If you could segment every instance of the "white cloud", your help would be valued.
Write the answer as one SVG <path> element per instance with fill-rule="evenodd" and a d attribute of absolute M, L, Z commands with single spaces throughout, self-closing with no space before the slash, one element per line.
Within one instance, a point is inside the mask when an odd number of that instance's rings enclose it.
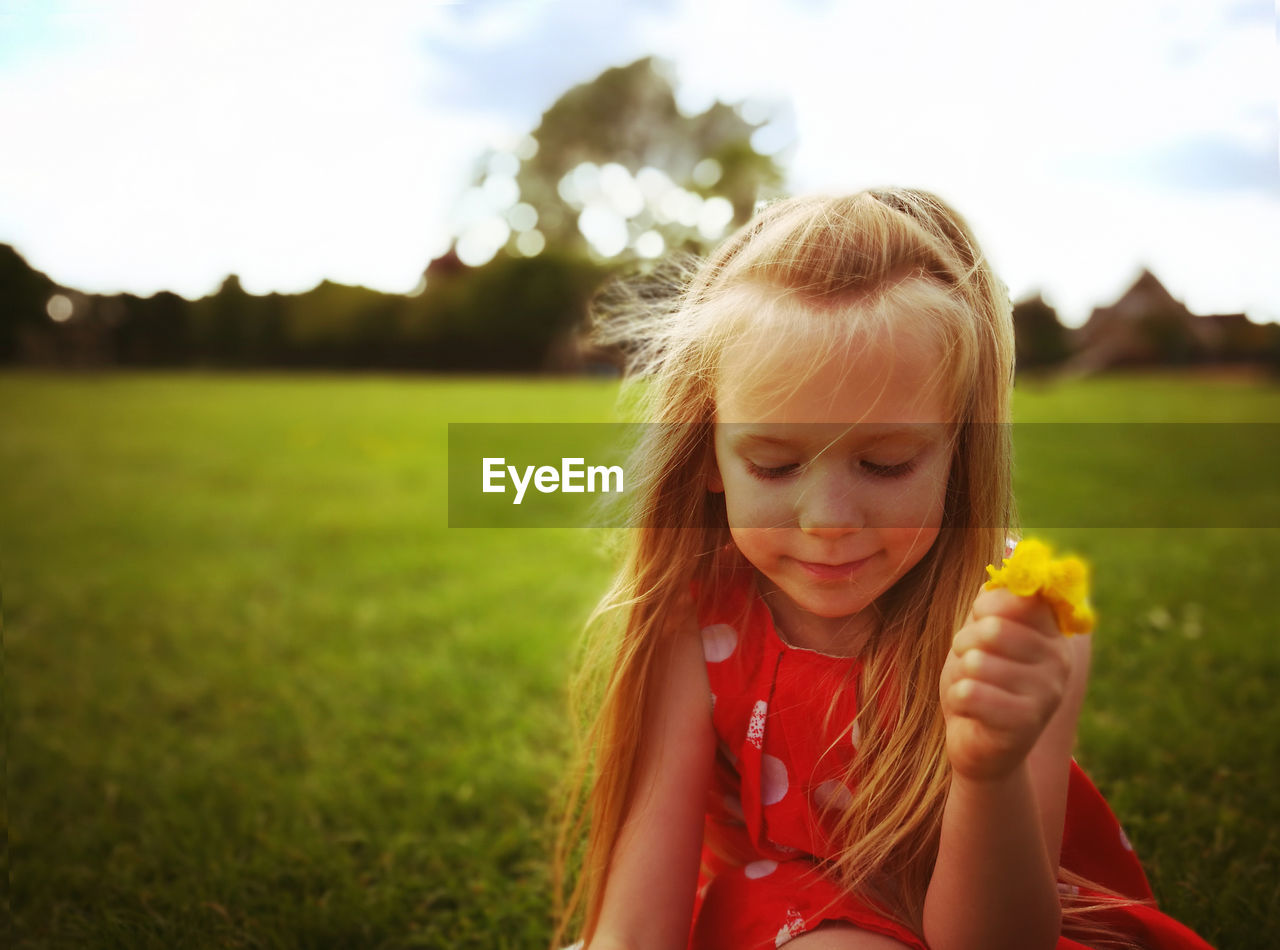
<path fill-rule="evenodd" d="M 1141 266 L 1148 265 L 1195 310 L 1249 310 L 1254 316 L 1280 320 L 1280 275 L 1272 262 L 1280 257 L 1280 171 L 1269 193 L 1227 180 L 1195 186 L 1180 156 L 1199 142 L 1222 144 L 1204 154 L 1266 156 L 1277 170 L 1272 27 L 1263 19 L 1226 25 L 1219 10 L 1194 0 L 1115 3 L 1100 0 L 1048 7 L 1003 0 L 981 4 L 832 4 L 789 9 L 769 0 L 748 0 L 741 4 L 686 7 L 681 25 L 664 35 L 692 99 L 790 96 L 798 136 L 789 164 L 791 189 L 832 191 L 891 183 L 922 186 L 939 192 L 968 217 L 1016 296 L 1043 289 L 1070 323 L 1083 322 L 1093 305 L 1108 303 L 1126 288 Z M 1237 170 L 1220 166 L 1220 180 Z"/>
<path fill-rule="evenodd" d="M 174 5 L 152 0 L 116 8 L 98 45 L 69 58 L 53 57 L 6 79 L 24 92 L 7 98 L 0 124 L 20 130 L 27 147 L 7 150 L 0 161 L 4 181 L 20 184 L 5 196 L 4 235 L 59 280 L 95 290 L 172 288 L 194 296 L 214 288 L 229 271 L 238 272 L 249 290 L 305 290 L 324 276 L 408 291 L 446 236 L 440 224 L 470 162 L 469 140 L 490 131 L 481 123 L 428 110 L 426 65 L 404 5 L 307 4 L 306 10 L 239 1 L 209 6 Z"/>

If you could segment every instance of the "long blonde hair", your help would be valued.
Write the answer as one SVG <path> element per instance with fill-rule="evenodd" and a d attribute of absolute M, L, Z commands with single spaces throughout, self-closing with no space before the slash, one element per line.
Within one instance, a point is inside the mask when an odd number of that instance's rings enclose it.
<path fill-rule="evenodd" d="M 960 216 L 933 194 L 894 188 L 840 197 L 789 198 L 767 206 L 705 261 L 670 307 L 645 306 L 614 314 L 597 329 L 600 340 L 622 345 L 629 354 L 629 378 L 641 380 L 649 424 L 629 475 L 641 485 L 629 525 L 625 562 L 591 618 L 583 669 L 573 685 L 574 719 L 583 724 L 556 851 L 557 941 L 562 941 L 578 916 L 588 942 L 597 923 L 608 865 L 633 792 L 646 692 L 669 617 L 693 581 L 713 586 L 733 551 L 722 496 L 707 489 L 720 369 L 726 349 L 753 332 L 754 312 L 743 312 L 741 290 L 800 305 L 777 308 L 755 331 L 777 332 L 779 311 L 856 316 L 822 324 L 833 337 L 849 339 L 872 321 L 891 332 L 894 316 L 907 312 L 944 346 L 956 424 L 953 458 L 940 533 L 926 556 L 874 604 L 880 623 L 863 656 L 859 754 L 849 770 L 853 795 L 836 828 L 841 848 L 826 870 L 848 890 L 865 893 L 919 934 L 950 776 L 937 686 L 952 637 L 963 623 L 989 563 L 997 562 L 1015 525 L 1009 424 L 1014 347 L 1010 301 Z M 579 859 L 581 871 L 570 887 L 568 871 Z"/>

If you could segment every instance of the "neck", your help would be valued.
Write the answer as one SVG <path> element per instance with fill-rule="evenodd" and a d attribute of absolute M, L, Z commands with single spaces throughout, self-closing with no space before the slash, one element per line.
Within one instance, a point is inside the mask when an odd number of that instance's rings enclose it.
<path fill-rule="evenodd" d="M 762 599 L 769 609 L 779 636 L 790 646 L 835 656 L 854 657 L 861 654 L 879 626 L 879 620 L 874 607 L 870 606 L 854 614 L 838 617 L 822 617 L 809 612 L 800 607 L 766 577 L 757 571 L 756 582 Z"/>

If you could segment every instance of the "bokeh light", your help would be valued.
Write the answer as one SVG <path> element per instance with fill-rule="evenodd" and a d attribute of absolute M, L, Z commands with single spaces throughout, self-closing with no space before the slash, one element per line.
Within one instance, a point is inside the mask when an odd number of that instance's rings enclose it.
<path fill-rule="evenodd" d="M 494 210 L 505 210 L 513 206 L 519 201 L 520 191 L 514 177 L 503 174 L 491 174 L 484 182 L 481 188 L 488 202 L 489 207 Z"/>
<path fill-rule="evenodd" d="M 618 215 L 611 206 L 602 202 L 594 202 L 586 207 L 580 215 L 578 221 L 579 231 L 597 253 L 606 258 L 615 256 L 623 251 L 628 245 L 628 233 L 625 219 Z"/>
<path fill-rule="evenodd" d="M 600 169 L 599 188 L 605 198 L 617 214 L 624 218 L 631 218 L 640 214 L 645 205 L 644 196 L 627 169 L 619 163 L 608 163 Z"/>
<path fill-rule="evenodd" d="M 648 230 L 637 237 L 633 247 L 640 257 L 651 259 L 661 256 L 666 247 L 665 240 L 659 232 L 652 230 Z"/>
<path fill-rule="evenodd" d="M 493 215 L 482 219 L 471 226 L 459 237 L 455 248 L 459 259 L 468 266 L 477 267 L 489 262 L 507 242 L 511 233 L 511 229 L 503 218 Z"/>
<path fill-rule="evenodd" d="M 718 161 L 712 158 L 705 158 L 697 163 L 692 172 L 692 179 L 699 187 L 708 188 L 714 186 L 720 179 L 723 173 L 722 167 Z"/>
<path fill-rule="evenodd" d="M 732 205 L 727 199 L 721 196 L 714 196 L 704 201 L 698 211 L 697 226 L 700 235 L 707 240 L 713 240 L 719 238 L 725 231 L 732 219 L 734 213 Z"/>
<path fill-rule="evenodd" d="M 74 306 L 70 298 L 62 294 L 53 294 L 46 303 L 46 312 L 51 319 L 58 323 L 64 323 L 74 315 Z"/>
<path fill-rule="evenodd" d="M 535 227 L 538 221 L 538 214 L 536 209 L 528 203 L 520 202 L 511 207 L 506 214 L 506 218 L 513 231 L 520 233 L 528 231 Z"/>
<path fill-rule="evenodd" d="M 513 155 L 522 162 L 528 161 L 537 155 L 539 148 L 539 144 L 536 138 L 527 134 L 522 136 L 511 149 Z"/>
<path fill-rule="evenodd" d="M 679 232 L 682 228 L 707 241 L 721 238 L 735 217 L 731 201 L 719 195 L 708 198 L 675 183 L 665 171 L 645 165 L 634 174 L 618 162 L 599 165 L 583 161 L 562 176 L 556 186 L 560 198 L 578 213 L 578 230 L 598 256 L 615 257 L 630 246 L 640 258 L 660 257 L 672 242 L 683 239 Z M 723 166 L 714 159 L 703 159 L 692 169 L 691 182 L 695 187 L 710 188 L 723 178 Z M 523 229 L 524 214 L 508 217 L 516 231 Z"/>
<path fill-rule="evenodd" d="M 516 240 L 516 250 L 525 257 L 535 257 L 545 248 L 546 240 L 542 233 L 536 229 L 532 229 L 519 234 Z"/>

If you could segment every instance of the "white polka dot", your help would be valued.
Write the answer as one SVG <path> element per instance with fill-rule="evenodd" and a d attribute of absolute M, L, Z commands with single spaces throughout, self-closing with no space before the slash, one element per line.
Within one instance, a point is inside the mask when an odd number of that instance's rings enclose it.
<path fill-rule="evenodd" d="M 710 663 L 719 663 L 731 656 L 736 647 L 738 639 L 738 633 L 733 627 L 726 624 L 715 624 L 702 629 L 703 650 L 706 661 Z"/>
<path fill-rule="evenodd" d="M 746 877 L 750 879 L 758 879 L 773 873 L 777 867 L 777 862 L 767 859 L 752 862 L 746 865 L 743 870 Z"/>
<path fill-rule="evenodd" d="M 789 785 L 787 771 L 783 762 L 775 756 L 764 754 L 761 760 L 761 800 L 764 805 L 772 805 L 782 800 L 787 793 Z"/>
<path fill-rule="evenodd" d="M 784 922 L 777 934 L 775 940 L 775 948 L 779 948 L 789 942 L 796 936 L 804 932 L 805 927 L 803 917 L 793 909 L 789 909 Z"/>
<path fill-rule="evenodd" d="M 746 736 L 748 742 L 757 749 L 762 749 L 767 708 L 767 701 L 761 700 L 755 703 L 751 713 Z"/>
<path fill-rule="evenodd" d="M 1122 828 L 1119 830 L 1120 843 L 1125 850 L 1132 851 L 1134 850 L 1130 841 Z"/>
<path fill-rule="evenodd" d="M 855 721 L 852 726 L 850 735 L 851 743 L 856 750 L 860 744 L 861 736 L 860 724 L 856 721 Z"/>
<path fill-rule="evenodd" d="M 812 794 L 816 806 L 821 810 L 843 811 L 852 803 L 852 793 L 839 779 L 832 779 L 821 783 L 813 789 Z"/>
<path fill-rule="evenodd" d="M 716 694 L 711 693 L 711 707 L 712 713 L 714 713 L 717 700 Z"/>
<path fill-rule="evenodd" d="M 1065 895 L 1074 896 L 1078 896 L 1080 892 L 1079 887 L 1076 885 L 1059 882 L 1057 886 L 1059 892 Z"/>

